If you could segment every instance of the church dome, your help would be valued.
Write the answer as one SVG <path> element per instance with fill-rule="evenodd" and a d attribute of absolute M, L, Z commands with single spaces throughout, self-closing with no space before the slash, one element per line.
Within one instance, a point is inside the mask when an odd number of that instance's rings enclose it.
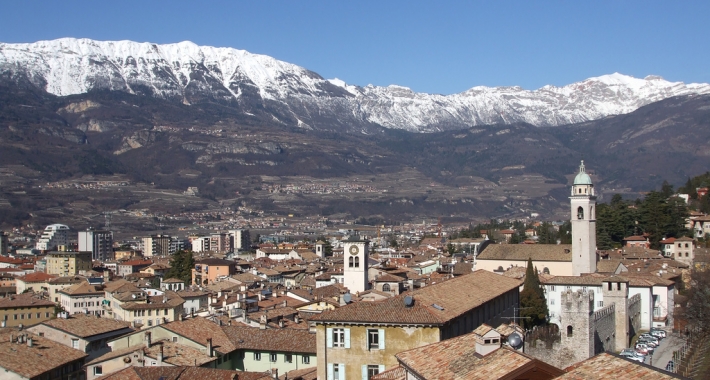
<path fill-rule="evenodd" d="M 575 177 L 573 185 L 592 185 L 592 181 L 590 176 L 586 173 L 585 168 L 583 161 L 582 161 L 579 169 L 579 173 Z"/>

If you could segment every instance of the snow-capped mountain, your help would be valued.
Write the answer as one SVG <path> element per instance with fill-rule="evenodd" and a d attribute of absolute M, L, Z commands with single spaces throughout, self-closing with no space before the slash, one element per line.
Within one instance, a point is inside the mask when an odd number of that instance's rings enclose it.
<path fill-rule="evenodd" d="M 235 107 L 246 115 L 268 115 L 274 122 L 306 128 L 363 130 L 372 125 L 423 132 L 463 128 L 484 124 L 526 122 L 538 126 L 555 126 L 598 119 L 606 116 L 629 113 L 644 105 L 673 96 L 710 93 L 710 85 L 669 82 L 655 76 L 638 79 L 617 73 L 593 78 L 561 87 L 547 86 L 531 91 L 516 87 L 474 87 L 460 94 L 442 95 L 416 93 L 405 87 L 354 86 L 337 79 L 327 80 L 307 69 L 266 56 L 235 49 L 198 46 L 190 42 L 161 45 L 128 41 L 100 41 L 67 38 L 26 44 L 0 44 L 0 77 L 29 82 L 55 95 L 62 96 L 85 93 L 92 90 L 107 89 L 182 101 L 187 104 L 205 101 L 214 101 Z"/>

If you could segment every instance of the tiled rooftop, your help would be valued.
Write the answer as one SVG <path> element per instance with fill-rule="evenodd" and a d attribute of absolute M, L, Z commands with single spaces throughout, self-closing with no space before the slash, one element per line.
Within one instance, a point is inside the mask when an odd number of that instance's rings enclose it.
<path fill-rule="evenodd" d="M 544 366 L 546 370 L 559 374 L 564 373 L 560 370 L 542 363 L 531 357 L 508 348 L 500 348 L 484 356 L 477 354 L 475 347 L 475 333 L 471 333 L 461 336 L 399 353 L 395 355 L 402 365 L 412 370 L 427 380 L 435 380 L 462 379 L 479 380 L 500 379 L 513 372 L 527 367 L 532 370 L 535 364 L 539 366 Z"/>
<path fill-rule="evenodd" d="M 70 362 L 84 358 L 88 355 L 83 352 L 52 341 L 43 337 L 32 334 L 27 335 L 33 339 L 33 346 L 29 347 L 26 343 L 10 343 L 12 336 L 16 341 L 19 334 L 18 330 L 10 329 L 2 329 L 0 332 L 0 367 L 16 373 L 25 378 L 32 378 Z"/>
<path fill-rule="evenodd" d="M 174 367 L 166 366 L 160 367 L 129 367 L 111 374 L 101 377 L 100 380 L 264 380 L 271 379 L 269 375 L 264 373 L 235 371 L 201 367 L 179 366 Z"/>
<path fill-rule="evenodd" d="M 0 309 L 23 307 L 40 307 L 55 306 L 55 304 L 51 301 L 38 298 L 32 293 L 26 293 L 22 294 L 12 295 L 4 298 L 0 298 Z"/>
<path fill-rule="evenodd" d="M 558 261 L 571 262 L 572 258 L 571 251 L 571 245 L 561 244 L 557 245 L 547 244 L 537 244 L 533 245 L 517 244 L 490 244 L 478 256 L 477 260 L 505 260 L 526 261 L 530 258 L 534 261 Z"/>
<path fill-rule="evenodd" d="M 386 370 L 370 378 L 370 380 L 406 380 L 406 372 L 404 368 L 400 366 L 397 366 Z"/>
<path fill-rule="evenodd" d="M 222 326 L 221 328 L 228 337 L 234 346 L 239 349 L 244 349 L 268 351 L 281 351 L 299 353 L 316 353 L 316 335 L 311 333 L 307 330 L 297 329 L 262 329 L 254 327 L 230 326 Z"/>
<path fill-rule="evenodd" d="M 567 373 L 557 378 L 560 380 L 596 380 L 598 379 L 631 380 L 641 379 L 648 380 L 677 379 L 682 377 L 676 375 L 653 367 L 648 365 L 638 363 L 631 360 L 607 353 L 602 353 L 566 369 Z"/>
<path fill-rule="evenodd" d="M 504 277 L 481 269 L 470 274 L 458 277 L 396 296 L 385 300 L 370 302 L 359 302 L 350 304 L 331 311 L 327 311 L 313 318 L 314 321 L 333 322 L 361 322 L 384 323 L 425 324 L 442 324 L 475 308 L 494 298 L 520 286 L 520 280 Z M 415 305 L 408 307 L 404 304 L 405 295 L 413 296 Z"/>
<path fill-rule="evenodd" d="M 75 314 L 66 319 L 58 318 L 49 320 L 42 322 L 42 324 L 65 332 L 74 336 L 84 338 L 90 337 L 96 335 L 127 329 L 129 333 L 131 323 L 108 318 L 102 318 L 90 315 L 79 314 Z"/>
<path fill-rule="evenodd" d="M 211 337 L 213 340 L 213 348 L 222 353 L 227 353 L 235 350 L 235 346 L 220 327 L 215 323 L 201 317 L 197 317 L 181 321 L 176 321 L 161 325 L 161 326 L 182 336 L 204 345 L 208 344 L 206 338 Z"/>

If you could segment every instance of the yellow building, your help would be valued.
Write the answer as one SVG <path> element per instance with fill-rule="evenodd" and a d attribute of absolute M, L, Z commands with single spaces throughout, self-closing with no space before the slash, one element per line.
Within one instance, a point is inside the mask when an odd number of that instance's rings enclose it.
<path fill-rule="evenodd" d="M 92 268 L 91 252 L 58 252 L 49 252 L 46 257 L 46 273 L 61 276 L 73 276 L 79 274 L 83 271 L 90 271 Z"/>
<path fill-rule="evenodd" d="M 533 266 L 543 273 L 559 276 L 573 276 L 572 252 L 571 254 L 572 246 L 568 244 L 490 244 L 476 257 L 475 266 L 476 271 L 480 269 L 495 272 L 502 272 L 510 268 L 516 266 L 526 268 L 528 259 L 532 259 Z"/>
<path fill-rule="evenodd" d="M 521 281 L 481 270 L 471 273 L 380 301 L 353 303 L 331 311 L 326 311 L 310 320 L 316 324 L 316 334 L 318 365 L 318 378 L 332 380 L 347 378 L 365 378 L 398 364 L 394 354 L 469 333 L 482 324 L 499 325 L 514 316 L 515 308 L 519 303 L 519 289 Z"/>
<path fill-rule="evenodd" d="M 0 321 L 2 321 L 3 327 L 30 326 L 49 320 L 55 316 L 55 304 L 50 301 L 38 298 L 33 293 L 24 293 L 26 294 L 11 295 L 5 298 L 0 298 Z"/>

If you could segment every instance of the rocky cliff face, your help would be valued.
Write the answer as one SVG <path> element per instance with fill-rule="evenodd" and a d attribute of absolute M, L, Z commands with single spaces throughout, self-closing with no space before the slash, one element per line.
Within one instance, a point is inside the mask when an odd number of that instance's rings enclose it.
<path fill-rule="evenodd" d="M 474 87 L 462 93 L 450 95 L 416 93 L 405 87 L 395 86 L 382 87 L 349 85 L 339 79 L 327 80 L 307 69 L 266 56 L 235 49 L 198 46 L 190 42 L 162 45 L 124 41 L 99 41 L 68 38 L 27 44 L 0 44 L 0 75 L 18 82 L 26 82 L 55 95 L 62 96 L 86 93 L 93 90 L 112 90 L 173 100 L 188 104 L 204 102 L 217 102 L 239 110 L 245 118 L 256 118 L 263 122 L 306 129 L 337 130 L 368 133 L 375 127 L 402 129 L 417 132 L 429 132 L 460 129 L 478 125 L 528 123 L 538 126 L 555 126 L 583 122 L 631 112 L 643 106 L 672 96 L 710 93 L 710 85 L 669 82 L 654 76 L 639 79 L 615 73 L 560 87 L 548 86 L 532 91 L 516 87 Z M 65 112 L 78 112 L 72 108 Z"/>

